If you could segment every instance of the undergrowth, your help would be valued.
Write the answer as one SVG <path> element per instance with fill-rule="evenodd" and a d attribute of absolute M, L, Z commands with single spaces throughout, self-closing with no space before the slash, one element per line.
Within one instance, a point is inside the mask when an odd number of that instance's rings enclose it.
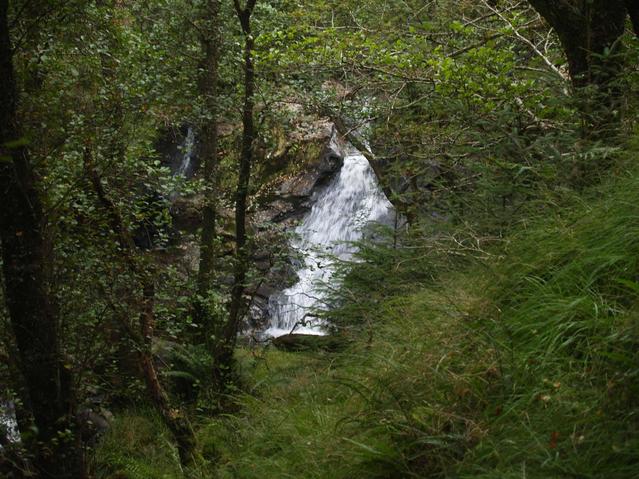
<path fill-rule="evenodd" d="M 510 237 L 487 246 L 477 242 L 440 238 L 408 241 L 394 247 L 369 245 L 361 251 L 364 261 L 353 265 L 331 315 L 352 341 L 346 350 L 336 353 L 287 353 L 272 349 L 238 350 L 238 367 L 246 388 L 238 397 L 239 412 L 217 418 L 198 418 L 198 436 L 204 460 L 192 476 L 230 478 L 364 478 L 437 477 L 509 478 L 634 478 L 639 467 L 639 382 L 639 308 L 639 193 L 637 173 L 620 175 L 598 187 L 526 220 Z M 120 472 L 120 477 L 180 477 L 176 456 L 162 433 L 150 432 L 148 424 L 161 427 L 146 414 L 119 418 L 95 455 L 100 469 Z"/>
<path fill-rule="evenodd" d="M 97 479 L 138 478 L 152 479 L 150 478 L 165 479 L 179 477 L 181 473 L 177 452 L 172 444 L 170 434 L 165 428 L 160 418 L 148 409 L 130 410 L 127 414 L 119 414 L 99 446 L 93 459 Z"/>
<path fill-rule="evenodd" d="M 536 219 L 512 238 L 494 270 L 496 282 L 489 292 L 493 302 L 492 311 L 486 311 L 481 321 L 483 333 L 497 341 L 501 366 L 502 390 L 491 398 L 492 409 L 485 410 L 491 433 L 467 458 L 463 468 L 469 477 L 588 477 L 615 478 L 636 477 L 639 460 L 637 432 L 639 407 L 637 376 L 639 372 L 637 306 L 639 287 L 639 222 L 637 177 L 633 174 L 597 188 L 577 206 L 553 217 Z"/>

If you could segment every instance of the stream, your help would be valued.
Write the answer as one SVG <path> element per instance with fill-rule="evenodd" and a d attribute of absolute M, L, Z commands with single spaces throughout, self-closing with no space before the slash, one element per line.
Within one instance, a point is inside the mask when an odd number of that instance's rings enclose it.
<path fill-rule="evenodd" d="M 171 168 L 174 176 L 179 175 L 187 179 L 192 177 L 195 168 L 194 160 L 196 139 L 194 130 L 189 125 L 186 136 L 182 143 L 180 144 L 178 152 L 174 160 Z"/>

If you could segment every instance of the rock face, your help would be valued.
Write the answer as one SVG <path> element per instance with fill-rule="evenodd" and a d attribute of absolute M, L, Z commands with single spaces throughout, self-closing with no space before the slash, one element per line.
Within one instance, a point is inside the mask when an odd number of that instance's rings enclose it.
<path fill-rule="evenodd" d="M 280 138 L 276 152 L 266 158 L 266 167 L 261 168 L 268 181 L 262 191 L 262 199 L 258 219 L 278 223 L 291 219 L 299 219 L 311 206 L 315 192 L 329 181 L 344 163 L 344 145 L 334 134 L 333 124 L 324 120 L 301 124 L 288 138 Z"/>
<path fill-rule="evenodd" d="M 285 180 L 279 188 L 278 194 L 285 198 L 303 198 L 310 197 L 317 186 L 322 184 L 336 172 L 342 166 L 344 157 L 341 146 L 336 140 L 329 136 L 321 139 L 325 144 L 317 160 L 309 162 L 304 172 L 291 178 Z"/>
<path fill-rule="evenodd" d="M 246 329 L 259 329 L 269 321 L 268 300 L 272 294 L 293 284 L 297 278 L 291 263 L 291 254 L 287 232 L 309 211 L 319 192 L 343 166 L 345 147 L 336 134 L 334 124 L 328 120 L 304 114 L 300 105 L 289 106 L 287 126 L 263 133 L 269 140 L 263 144 L 256 145 L 251 201 L 248 217 L 254 244 L 253 264 L 256 270 L 253 283 L 247 286 L 247 295 L 251 298 Z M 199 253 L 197 234 L 200 224 L 204 197 L 198 194 L 182 195 L 177 193 L 170 198 L 175 242 L 172 252 L 175 260 L 179 255 L 186 276 L 197 269 Z M 169 167 L 174 175 L 185 171 L 197 178 L 198 153 L 197 138 L 189 145 L 190 128 L 185 128 L 164 134 L 157 147 L 163 159 L 163 164 Z M 221 255 L 227 255 L 233 248 L 233 225 L 234 217 L 231 204 L 218 210 L 222 238 Z M 231 269 L 219 272 L 221 284 L 227 284 Z M 184 169 L 188 159 L 193 170 Z M 233 129 L 220 134 L 233 134 Z"/>

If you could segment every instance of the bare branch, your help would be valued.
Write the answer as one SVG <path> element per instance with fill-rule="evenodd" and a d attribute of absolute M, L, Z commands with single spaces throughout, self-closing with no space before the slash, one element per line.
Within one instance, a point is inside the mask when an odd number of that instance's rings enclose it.
<path fill-rule="evenodd" d="M 510 26 L 515 36 L 530 47 L 544 62 L 544 63 L 564 81 L 568 81 L 568 76 L 563 72 L 542 52 L 539 49 L 535 44 L 526 37 L 522 35 L 512 22 L 500 12 L 489 4 L 486 0 L 482 0 L 485 6 L 496 14 L 501 19 Z"/>

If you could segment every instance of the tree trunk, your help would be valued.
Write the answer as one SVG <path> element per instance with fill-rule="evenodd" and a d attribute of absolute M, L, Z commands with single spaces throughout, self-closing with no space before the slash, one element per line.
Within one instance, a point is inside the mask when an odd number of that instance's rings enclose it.
<path fill-rule="evenodd" d="M 201 334 L 200 342 L 209 344 L 214 333 L 210 315 L 207 305 L 215 258 L 216 212 L 218 190 L 217 186 L 218 140 L 217 124 L 218 120 L 218 100 L 217 96 L 218 82 L 219 48 L 220 39 L 219 30 L 219 22 L 220 0 L 208 0 L 204 14 L 204 23 L 207 27 L 201 33 L 201 45 L 205 56 L 200 83 L 200 91 L 204 99 L 208 116 L 202 130 L 202 159 L 204 167 L 204 174 L 203 178 L 206 189 L 206 197 L 202 217 L 202 230 L 200 242 L 200 257 L 197 281 L 197 291 L 199 298 L 195 306 L 196 311 L 195 318 Z"/>
<path fill-rule="evenodd" d="M 186 418 L 176 409 L 171 408 L 169 398 L 158 377 L 152 354 L 152 342 L 155 319 L 154 310 L 154 286 L 152 281 L 145 281 L 143 288 L 143 303 L 140 315 L 140 324 L 142 339 L 138 353 L 147 390 L 154 405 L 160 414 L 176 441 L 181 464 L 188 465 L 192 463 L 196 445 L 196 441 L 194 433 Z"/>
<path fill-rule="evenodd" d="M 127 334 L 135 344 L 139 370 L 144 381 L 149 399 L 174 437 L 182 465 L 191 464 L 196 444 L 194 434 L 186 418 L 182 417 L 179 411 L 171 408 L 169 399 L 159 379 L 155 366 L 151 349 L 155 322 L 154 309 L 155 287 L 152 275 L 143 268 L 136 257 L 138 250 L 133 237 L 126 225 L 117 206 L 109 197 L 102 184 L 101 178 L 88 145 L 84 152 L 84 169 L 100 205 L 106 212 L 111 230 L 116 234 L 122 257 L 131 274 L 139 280 L 142 293 L 140 312 L 138 317 L 139 331 L 135 331 L 125 318 L 117 331 L 117 336 Z M 124 120 L 121 94 L 117 90 L 113 92 L 112 104 L 102 110 L 108 111 L 106 120 L 112 125 L 113 132 L 107 142 L 108 151 L 116 160 L 124 161 L 126 153 L 125 135 L 119 134 Z M 108 83 L 116 82 L 118 62 L 104 53 L 101 57 L 102 73 Z M 109 36 L 109 48 L 114 51 L 120 47 L 113 36 Z M 103 7 L 104 2 L 97 2 Z"/>
<path fill-rule="evenodd" d="M 582 1 L 530 0 L 532 5 L 557 33 L 566 55 L 572 82 L 578 91 L 586 87 L 595 87 L 585 93 L 581 108 L 588 132 L 602 136 L 606 129 L 618 122 L 619 118 L 618 112 L 623 94 L 619 79 L 623 66 L 621 38 L 625 31 L 627 17 L 630 12 L 636 31 L 638 26 L 635 21 L 639 13 L 636 0 L 602 0 Z"/>
<path fill-rule="evenodd" d="M 574 2 L 550 0 L 529 0 L 532 5 L 553 28 L 559 37 L 566 54 L 572 81 L 577 86 L 584 86 L 590 84 L 604 84 L 619 71 L 618 59 L 613 54 L 619 50 L 619 40 L 625 30 L 625 23 L 628 12 L 626 5 L 627 0 L 594 0 L 590 2 Z"/>
<path fill-rule="evenodd" d="M 83 477 L 80 465 L 80 452 L 67 432 L 74 430 L 74 402 L 70 372 L 65 366 L 59 347 L 59 327 L 55 301 L 47 287 L 48 260 L 44 232 L 45 221 L 28 152 L 23 143 L 17 117 L 18 94 L 14 75 L 11 42 L 7 16 L 8 0 L 0 0 L 0 205 L 0 231 L 6 303 L 20 358 L 20 365 L 29 397 L 25 398 L 30 407 L 37 429 L 38 449 L 36 453 L 35 465 L 44 477 L 69 478 Z"/>
<path fill-rule="evenodd" d="M 229 311 L 229 317 L 224 329 L 222 340 L 217 347 L 216 355 L 218 371 L 224 372 L 229 370 L 231 366 L 233 350 L 235 346 L 241 319 L 242 300 L 248 267 L 248 255 L 246 249 L 247 236 L 246 231 L 246 214 L 251 168 L 253 157 L 253 145 L 255 136 L 254 107 L 255 74 L 253 60 L 254 39 L 251 30 L 251 17 L 257 0 L 248 0 L 245 9 L 240 6 L 239 0 L 234 0 L 234 5 L 243 33 L 245 41 L 244 50 L 244 86 L 243 129 L 238 181 L 236 193 L 235 209 L 236 247 L 236 259 Z"/>
<path fill-rule="evenodd" d="M 196 444 L 194 433 L 189 423 L 179 410 L 171 408 L 169 398 L 159 380 L 151 351 L 155 320 L 154 311 L 154 282 L 151 274 L 141 269 L 136 260 L 135 255 L 136 248 L 134 240 L 123 220 L 117 207 L 107 195 L 102 184 L 100 176 L 93 162 L 92 155 L 87 146 L 84 156 L 84 162 L 85 170 L 100 204 L 107 213 L 111 229 L 116 233 L 123 257 L 131 273 L 139 279 L 143 295 L 141 310 L 139 317 L 139 333 L 128 328 L 129 333 L 136 346 L 140 367 L 149 398 L 175 439 L 182 464 L 187 466 L 192 462 Z"/>

